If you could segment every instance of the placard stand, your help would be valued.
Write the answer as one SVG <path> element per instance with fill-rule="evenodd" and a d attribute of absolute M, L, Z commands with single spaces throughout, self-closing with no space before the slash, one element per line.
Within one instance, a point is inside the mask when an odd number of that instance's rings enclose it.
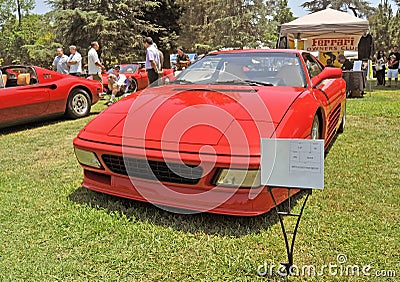
<path fill-rule="evenodd" d="M 287 274 L 290 275 L 293 259 L 294 245 L 297 232 L 302 215 L 309 196 L 311 195 L 313 189 L 323 189 L 324 183 L 324 140 L 292 139 L 267 139 L 261 138 L 261 184 L 266 185 L 274 204 L 274 209 L 276 210 L 280 223 L 286 247 L 288 262 L 282 264 L 286 269 Z M 293 190 L 298 190 L 307 192 L 299 214 L 290 212 L 292 196 L 294 195 Z M 287 189 L 288 193 L 287 197 L 288 207 L 288 211 L 279 210 L 279 206 L 273 194 L 273 189 Z M 297 218 L 294 230 L 287 231 L 284 224 L 284 217 L 293 217 Z M 288 235 L 292 235 L 292 240 L 289 241 Z"/>
<path fill-rule="evenodd" d="M 285 188 L 275 187 L 268 187 L 268 190 L 274 203 L 274 209 L 276 210 L 280 223 L 285 243 L 288 261 L 289 262 L 284 262 L 280 263 L 285 267 L 287 275 L 290 275 L 290 271 L 293 264 L 293 259 L 294 245 L 297 232 L 302 215 L 309 196 L 313 193 L 311 189 L 301 189 L 299 190 L 304 191 L 307 193 L 301 208 L 300 213 L 293 213 L 290 211 L 291 203 L 291 190 L 295 189 L 298 190 L 298 188 L 286 188 L 288 190 L 288 211 L 279 211 L 279 207 L 273 194 L 271 189 L 285 189 Z M 293 231 L 287 231 L 283 222 L 284 217 L 297 217 L 296 225 Z M 289 246 L 289 240 L 288 235 L 292 235 L 292 239 Z"/>

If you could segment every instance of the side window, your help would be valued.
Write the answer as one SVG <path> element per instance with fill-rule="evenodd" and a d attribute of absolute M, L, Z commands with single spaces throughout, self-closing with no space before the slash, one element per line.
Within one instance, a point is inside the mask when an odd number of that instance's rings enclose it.
<path fill-rule="evenodd" d="M 304 53 L 303 56 L 307 69 L 308 73 L 310 77 L 311 78 L 317 75 L 322 72 L 323 68 L 319 63 L 318 61 L 313 58 L 310 54 Z"/>

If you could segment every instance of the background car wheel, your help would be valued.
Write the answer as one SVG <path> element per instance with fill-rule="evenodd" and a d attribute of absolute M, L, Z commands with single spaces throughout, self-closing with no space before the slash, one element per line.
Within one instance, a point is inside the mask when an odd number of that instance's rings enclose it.
<path fill-rule="evenodd" d="M 134 79 L 132 79 L 128 88 L 128 92 L 136 92 L 138 88 L 138 85 L 136 80 Z"/>
<path fill-rule="evenodd" d="M 346 105 L 345 105 L 342 119 L 341 123 L 338 129 L 338 132 L 339 134 L 344 132 L 345 127 L 346 123 Z"/>
<path fill-rule="evenodd" d="M 318 115 L 315 115 L 312 123 L 311 132 L 311 139 L 315 140 L 316 139 L 321 139 L 321 135 L 320 122 Z"/>
<path fill-rule="evenodd" d="M 82 89 L 74 89 L 70 94 L 68 98 L 67 104 L 66 111 L 67 116 L 74 119 L 78 118 L 83 117 L 89 114 L 91 107 L 91 101 L 90 97 L 86 91 Z"/>

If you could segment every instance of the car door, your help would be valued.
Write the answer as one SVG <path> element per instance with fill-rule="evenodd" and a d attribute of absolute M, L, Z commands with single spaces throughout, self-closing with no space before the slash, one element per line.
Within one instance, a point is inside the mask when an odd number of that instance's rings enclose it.
<path fill-rule="evenodd" d="M 314 88 L 316 95 L 323 104 L 328 111 L 329 112 L 337 107 L 338 103 L 340 103 L 342 94 L 342 90 L 339 84 L 335 84 L 333 80 L 324 84 L 324 86 L 320 88 Z M 322 72 L 324 66 L 314 57 L 308 53 L 303 53 L 303 56 L 310 79 L 315 76 Z"/>
<path fill-rule="evenodd" d="M 36 74 L 33 68 L 16 67 L 18 68 L 13 68 L 5 69 L 4 72 L 7 76 L 7 82 L 4 87 L 0 88 L 0 123 L 8 123 L 21 120 L 30 119 L 46 114 L 46 111 L 49 105 L 49 94 L 50 88 L 40 85 L 37 80 L 31 79 Z"/>

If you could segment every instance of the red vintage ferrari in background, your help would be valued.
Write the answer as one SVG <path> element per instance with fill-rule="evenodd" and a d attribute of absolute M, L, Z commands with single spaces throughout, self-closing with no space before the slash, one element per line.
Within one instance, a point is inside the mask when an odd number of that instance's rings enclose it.
<path fill-rule="evenodd" d="M 121 68 L 120 73 L 123 73 L 129 80 L 130 78 L 130 83 L 128 87 L 128 91 L 129 93 L 144 89 L 148 86 L 148 75 L 146 70 L 144 67 L 144 63 L 138 62 L 139 63 L 127 64 L 123 64 L 119 65 Z M 174 73 L 174 69 L 162 69 L 162 82 L 164 83 L 168 82 L 173 79 Z M 107 72 L 102 74 L 103 85 L 105 92 L 108 92 L 108 75 L 113 72 L 111 67 Z"/>
<path fill-rule="evenodd" d="M 85 116 L 90 113 L 91 106 L 99 100 L 99 95 L 102 91 L 102 86 L 99 82 L 73 76 L 61 74 L 47 69 L 31 66 L 13 65 L 15 66 L 5 66 L 0 68 L 1 75 L 0 80 L 0 128 L 28 122 L 53 116 L 66 114 L 69 118 L 77 118 Z"/>
<path fill-rule="evenodd" d="M 260 138 L 325 139 L 325 148 L 331 145 L 336 134 L 342 131 L 345 125 L 346 93 L 345 81 L 341 77 L 341 68 L 325 68 L 311 53 L 295 50 L 241 50 L 212 52 L 182 72 L 168 85 L 149 88 L 123 99 L 103 112 L 88 124 L 74 140 L 75 153 L 84 170 L 83 186 L 96 191 L 127 198 L 180 209 L 244 216 L 255 216 L 269 211 L 274 205 L 266 186 L 261 185 L 260 174 Z M 287 198 L 287 189 L 273 189 L 275 198 L 279 204 Z"/>

